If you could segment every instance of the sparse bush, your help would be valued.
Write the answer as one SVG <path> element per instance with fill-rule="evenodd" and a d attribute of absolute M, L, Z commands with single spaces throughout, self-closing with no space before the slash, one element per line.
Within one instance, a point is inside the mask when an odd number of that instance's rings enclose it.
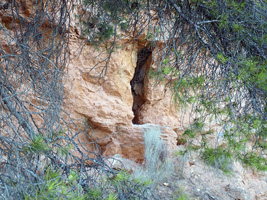
<path fill-rule="evenodd" d="M 180 187 L 175 191 L 174 191 L 173 195 L 172 200 L 189 200 L 190 199 L 188 195 L 185 193 L 181 187 Z"/>
<path fill-rule="evenodd" d="M 220 169 L 224 172 L 228 174 L 231 173 L 232 169 L 233 156 L 232 156 L 231 152 L 220 147 L 214 149 L 212 148 L 206 147 L 201 154 L 201 158 L 203 159 L 206 164 L 213 166 Z"/>
<path fill-rule="evenodd" d="M 239 157 L 239 159 L 243 164 L 244 162 L 245 166 L 250 167 L 259 171 L 267 171 L 267 162 L 266 158 L 260 157 L 256 154 L 252 154 L 254 153 L 246 155 L 245 155 L 241 157 Z"/>
<path fill-rule="evenodd" d="M 173 172 L 173 167 L 174 167 L 172 162 L 168 157 L 168 150 L 163 142 L 160 138 L 161 131 L 160 127 L 147 124 L 145 130 L 144 130 L 145 152 L 145 164 L 144 168 L 135 172 L 134 176 L 140 178 L 138 179 L 150 180 L 151 182 L 152 187 L 162 181 L 167 177 Z"/>
<path fill-rule="evenodd" d="M 155 195 L 152 192 L 151 186 L 151 182 L 149 179 L 145 179 L 145 177 L 136 177 L 136 176 L 123 171 L 118 171 L 118 173 L 113 177 L 107 179 L 107 183 L 109 190 L 107 191 L 111 191 L 121 199 L 157 199 Z"/>

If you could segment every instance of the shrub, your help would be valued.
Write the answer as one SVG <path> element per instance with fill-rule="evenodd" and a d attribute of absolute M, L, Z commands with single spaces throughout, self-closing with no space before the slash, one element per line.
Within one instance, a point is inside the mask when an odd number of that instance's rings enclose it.
<path fill-rule="evenodd" d="M 168 157 L 168 150 L 166 146 L 160 138 L 161 131 L 160 127 L 151 125 L 148 124 L 144 130 L 145 152 L 145 165 L 142 169 L 135 172 L 134 176 L 140 178 L 138 179 L 150 180 L 151 182 L 152 187 L 162 181 L 172 173 L 174 167 L 172 162 Z"/>
<path fill-rule="evenodd" d="M 202 151 L 201 156 L 201 157 L 204 161 L 206 163 L 209 165 L 216 167 L 220 169 L 224 172 L 227 173 L 231 173 L 232 169 L 232 165 L 233 157 L 231 153 L 231 152 L 220 147 L 215 148 L 215 149 L 207 147 Z"/>

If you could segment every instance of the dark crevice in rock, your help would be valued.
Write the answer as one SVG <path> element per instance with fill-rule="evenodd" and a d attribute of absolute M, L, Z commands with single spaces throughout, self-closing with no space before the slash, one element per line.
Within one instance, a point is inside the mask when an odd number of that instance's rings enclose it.
<path fill-rule="evenodd" d="M 132 109 L 134 114 L 134 117 L 132 121 L 133 124 L 142 124 L 142 122 L 140 119 L 141 110 L 142 106 L 146 101 L 145 96 L 145 80 L 146 80 L 150 65 L 151 65 L 151 59 L 152 52 L 150 48 L 145 47 L 138 52 L 137 58 L 137 62 L 133 79 L 130 81 L 133 98 L 133 105 Z"/>

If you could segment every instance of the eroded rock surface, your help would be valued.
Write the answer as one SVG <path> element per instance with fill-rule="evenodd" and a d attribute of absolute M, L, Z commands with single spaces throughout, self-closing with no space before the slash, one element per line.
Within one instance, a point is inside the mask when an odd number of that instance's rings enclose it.
<path fill-rule="evenodd" d="M 137 55 L 143 47 L 138 46 L 138 43 L 123 43 L 121 47 L 116 49 L 112 54 L 108 63 L 104 62 L 100 63 L 108 55 L 89 46 L 84 46 L 78 57 L 76 56 L 78 47 L 74 39 L 71 44 L 71 55 L 75 56 L 69 65 L 66 80 L 66 87 L 67 97 L 65 103 L 65 107 L 70 114 L 71 118 L 77 121 L 78 127 L 81 129 L 90 126 L 86 134 L 80 137 L 82 141 L 89 143 L 92 138 L 101 146 L 103 155 L 111 156 L 115 154 L 120 154 L 127 158 L 139 161 L 143 161 L 143 134 L 142 127 L 133 125 L 136 124 L 140 125 L 148 123 L 155 124 L 161 126 L 165 133 L 164 138 L 169 149 L 173 149 L 176 145 L 177 134 L 183 133 L 178 131 L 181 126 L 178 115 L 171 103 L 171 93 L 162 85 L 155 85 L 153 79 L 149 79 L 148 70 L 153 65 L 150 58 L 152 52 L 141 58 Z M 104 72 L 105 76 L 101 77 Z M 90 150 L 90 145 L 87 146 Z"/>

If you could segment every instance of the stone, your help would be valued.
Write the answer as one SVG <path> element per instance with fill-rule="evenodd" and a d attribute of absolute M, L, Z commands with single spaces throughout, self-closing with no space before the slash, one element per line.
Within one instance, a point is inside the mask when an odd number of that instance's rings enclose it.
<path fill-rule="evenodd" d="M 157 126 L 161 131 L 161 137 L 169 151 L 175 150 L 177 137 L 182 135 L 189 124 L 190 109 L 180 108 L 172 103 L 172 94 L 169 88 L 148 76 L 147 69 L 157 70 L 157 57 L 155 49 L 164 47 L 163 42 L 159 40 L 155 41 L 156 47 L 150 47 L 145 34 L 140 35 L 135 42 L 125 35 L 118 39 L 117 45 L 122 48 L 116 48 L 107 62 L 108 55 L 105 51 L 105 44 L 99 46 L 98 50 L 79 39 L 81 31 L 73 22 L 70 28 L 69 54 L 71 59 L 63 79 L 65 84 L 64 109 L 67 113 L 62 113 L 63 120 L 74 123 L 68 123 L 68 130 L 73 133 L 81 132 L 75 140 L 83 145 L 86 153 L 91 152 L 93 157 L 95 151 L 99 151 L 114 168 L 130 171 L 141 166 L 137 163 L 144 163 L 144 139 L 143 134 L 146 126 Z M 204 165 L 200 161 L 188 162 L 184 170 L 185 181 L 189 182 L 184 185 L 188 188 L 193 183 L 193 188 L 212 188 L 212 194 L 220 199 L 250 199 L 266 200 L 267 194 L 266 174 L 256 175 L 245 169 L 239 164 L 233 166 L 234 177 L 219 176 L 217 171 Z M 21 16 L 29 18 L 36 1 L 26 0 L 17 3 L 26 5 L 19 7 Z M 0 36 L 2 50 L 8 53 L 13 52 L 17 47 L 14 41 L 8 42 L 3 32 Z M 52 31 L 48 21 L 43 21 L 38 38 L 42 44 Z M 0 23 L 12 34 L 10 18 L 0 15 Z M 213 144 L 223 145 L 223 141 L 219 141 L 220 132 L 208 138 Z M 146 47 L 152 53 L 142 61 L 138 55 Z M 74 17 L 83 8 L 75 6 L 70 16 Z M 140 71 L 137 80 L 137 84 L 130 84 L 134 77 L 136 71 Z M 37 126 L 42 126 L 43 121 L 33 114 Z M 210 128 L 218 129 L 218 123 L 214 121 L 209 124 Z M 39 104 L 38 100 L 31 97 L 32 104 Z M 0 162 L 0 167 L 4 168 L 4 162 Z M 197 179 L 192 179 L 193 173 Z M 38 176 L 43 172 L 37 171 Z M 2 8 L 7 9 L 5 3 Z M 140 69 L 136 70 L 138 64 Z M 83 44 L 83 50 L 80 49 Z"/>
<path fill-rule="evenodd" d="M 109 158 L 105 161 L 107 165 L 113 168 L 113 169 L 122 170 L 127 171 L 125 172 L 130 172 L 130 173 L 139 169 L 141 169 L 141 165 L 138 164 L 131 160 L 121 157 L 120 154 L 115 154 L 115 155 Z"/>
<path fill-rule="evenodd" d="M 79 56 L 73 58 L 70 63 L 65 77 L 66 81 L 65 87 L 66 95 L 64 108 L 70 116 L 78 125 L 69 127 L 74 133 L 78 129 L 89 127 L 85 134 L 81 135 L 82 140 L 90 146 L 90 142 L 94 140 L 99 144 L 102 149 L 103 156 L 112 156 L 120 153 L 123 157 L 131 159 L 137 162 L 143 162 L 144 158 L 144 145 L 142 127 L 137 126 L 132 123 L 136 113 L 133 112 L 134 100 L 130 83 L 133 78 L 137 61 L 138 45 L 129 43 L 122 46 L 122 48 L 116 49 L 112 55 L 107 66 L 107 70 L 104 78 L 99 79 L 99 75 L 102 71 L 93 67 L 102 60 L 106 56 L 96 57 L 100 53 L 90 46 L 85 46 Z M 156 87 L 153 86 L 153 80 L 146 77 L 143 94 L 145 101 L 140 107 L 139 111 L 139 121 L 137 125 L 149 123 L 159 125 L 162 130 L 162 137 L 170 151 L 175 148 L 177 137 L 177 129 L 180 129 L 179 114 L 175 113 L 175 108 L 170 105 L 170 101 L 171 93 L 161 84 Z M 74 40 L 70 44 L 70 50 L 78 49 L 78 45 Z M 70 51 L 72 55 L 76 55 L 74 51 Z M 93 148 L 88 147 L 91 151 Z"/>
<path fill-rule="evenodd" d="M 169 185 L 169 183 L 163 183 L 164 186 L 168 187 Z"/>

